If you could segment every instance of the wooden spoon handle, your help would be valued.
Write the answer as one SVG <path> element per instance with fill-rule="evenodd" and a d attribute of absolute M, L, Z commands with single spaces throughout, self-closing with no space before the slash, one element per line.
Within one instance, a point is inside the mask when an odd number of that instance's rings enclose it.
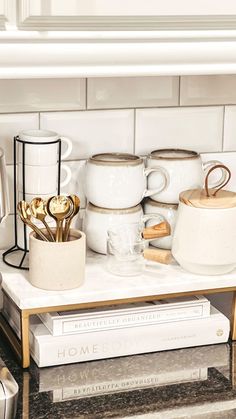
<path fill-rule="evenodd" d="M 143 229 L 142 235 L 144 239 L 153 239 L 168 236 L 171 234 L 171 228 L 168 222 L 164 221 L 156 225 L 149 227 Z"/>
<path fill-rule="evenodd" d="M 155 248 L 157 249 L 148 248 L 146 249 L 144 249 L 143 255 L 145 259 L 157 262 L 164 264 L 169 264 L 172 262 L 173 258 L 170 250 L 161 249 Z"/>

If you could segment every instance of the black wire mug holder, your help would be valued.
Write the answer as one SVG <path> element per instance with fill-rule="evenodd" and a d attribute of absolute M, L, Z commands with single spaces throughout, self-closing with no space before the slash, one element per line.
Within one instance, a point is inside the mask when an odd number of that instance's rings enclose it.
<path fill-rule="evenodd" d="M 20 269 L 24 270 L 28 270 L 30 268 L 27 266 L 23 266 L 26 256 L 29 251 L 27 248 L 27 232 L 25 222 L 23 228 L 23 232 L 24 236 L 23 239 L 24 247 L 19 246 L 18 242 L 18 238 L 17 223 L 22 221 L 18 219 L 17 212 L 17 205 L 18 201 L 17 196 L 18 191 L 17 186 L 17 143 L 22 144 L 22 197 L 24 201 L 26 195 L 25 188 L 25 148 L 27 145 L 40 146 L 45 146 L 53 144 L 58 144 L 58 173 L 57 190 L 58 196 L 60 193 L 61 163 L 61 140 L 60 138 L 56 140 L 48 142 L 35 142 L 25 141 L 21 140 L 19 136 L 14 136 L 14 147 L 13 151 L 14 159 L 14 245 L 3 253 L 2 257 L 4 262 L 9 266 Z M 9 256 L 19 251 L 19 262 L 11 261 L 9 258 Z"/>

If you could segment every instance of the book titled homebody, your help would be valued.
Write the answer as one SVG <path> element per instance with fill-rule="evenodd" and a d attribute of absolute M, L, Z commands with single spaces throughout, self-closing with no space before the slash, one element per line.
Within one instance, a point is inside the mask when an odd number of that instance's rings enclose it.
<path fill-rule="evenodd" d="M 124 356 L 134 354 L 146 353 L 180 348 L 227 342 L 229 335 L 229 319 L 213 307 L 211 307 L 211 313 L 209 317 L 204 318 L 183 320 L 172 322 L 147 325 L 127 329 L 123 328 L 73 335 L 73 339 L 66 336 L 53 336 L 37 316 L 31 316 L 30 331 L 30 344 L 31 354 L 37 365 L 41 367 L 74 363 L 102 359 Z M 4 308 L 3 314 L 19 335 L 19 326 Z"/>
<path fill-rule="evenodd" d="M 71 312 L 63 312 L 65 311 L 38 314 L 40 318 L 51 333 L 55 336 L 92 332 L 99 330 L 105 330 L 139 326 L 179 320 L 206 317 L 210 315 L 210 303 L 208 299 L 203 296 L 188 296 L 186 297 L 156 301 L 138 303 L 134 303 L 123 305 L 112 305 L 107 307 L 90 309 L 79 310 Z"/>

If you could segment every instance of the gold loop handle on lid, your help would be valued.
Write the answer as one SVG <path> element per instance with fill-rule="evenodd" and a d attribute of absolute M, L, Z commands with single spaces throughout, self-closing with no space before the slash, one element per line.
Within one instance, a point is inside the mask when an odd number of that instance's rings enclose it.
<path fill-rule="evenodd" d="M 225 186 L 227 185 L 231 177 L 231 172 L 229 168 L 222 164 L 218 164 L 211 168 L 210 169 L 207 174 L 205 180 L 205 184 L 206 196 L 208 197 L 212 196 L 216 196 L 216 195 L 218 192 L 220 190 Z M 223 181 L 220 185 L 214 192 L 212 195 L 210 195 L 209 190 L 208 179 L 209 181 L 209 176 L 215 169 L 221 169 L 225 170 L 228 174 L 228 175 L 227 179 Z"/>

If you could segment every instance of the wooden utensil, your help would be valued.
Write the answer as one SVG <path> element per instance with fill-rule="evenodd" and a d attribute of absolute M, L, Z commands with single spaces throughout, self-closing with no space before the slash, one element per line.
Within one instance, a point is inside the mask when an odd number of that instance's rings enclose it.
<path fill-rule="evenodd" d="M 144 228 L 142 232 L 142 235 L 144 239 L 154 239 L 162 237 L 169 236 L 171 233 L 171 228 L 168 222 L 164 221 L 160 223 L 159 224 Z"/>
<path fill-rule="evenodd" d="M 158 262 L 164 264 L 169 264 L 173 261 L 173 257 L 170 250 L 161 249 L 155 248 L 156 249 L 150 248 L 145 248 L 143 254 L 144 258 L 148 260 Z"/>
<path fill-rule="evenodd" d="M 30 209 L 33 216 L 34 217 L 39 220 L 43 223 L 46 229 L 51 240 L 51 241 L 55 241 L 54 235 L 53 234 L 48 224 L 45 219 L 47 215 L 46 208 L 46 203 L 42 198 L 38 197 L 37 197 L 33 199 L 30 204 Z"/>
<path fill-rule="evenodd" d="M 54 219 L 55 219 L 57 224 L 56 233 L 56 242 L 60 242 L 63 241 L 63 232 L 62 228 L 64 219 L 69 216 L 72 210 L 72 205 L 71 201 L 68 197 L 58 195 L 60 196 L 54 196 L 50 198 L 47 202 L 47 211 L 50 216 Z"/>
<path fill-rule="evenodd" d="M 74 195 L 70 195 L 67 197 L 71 200 L 72 206 L 72 210 L 70 214 L 65 219 L 65 225 L 64 230 L 63 241 L 67 241 L 68 239 L 71 222 L 74 216 L 79 212 L 80 206 L 80 200 L 78 196 Z"/>
<path fill-rule="evenodd" d="M 28 203 L 24 201 L 20 201 L 17 206 L 17 210 L 20 217 L 22 221 L 32 229 L 41 239 L 45 241 L 49 241 L 48 239 L 43 233 L 31 220 L 31 213 L 30 208 Z"/>

